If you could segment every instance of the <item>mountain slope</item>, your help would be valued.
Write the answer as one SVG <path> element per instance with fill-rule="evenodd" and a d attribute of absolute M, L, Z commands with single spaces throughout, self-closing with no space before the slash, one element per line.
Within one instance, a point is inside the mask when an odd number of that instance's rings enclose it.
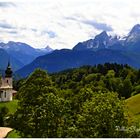
<path fill-rule="evenodd" d="M 0 43 L 1 48 L 5 50 L 8 54 L 14 58 L 18 59 L 23 65 L 25 65 L 29 63 L 35 59 L 36 57 L 52 52 L 50 51 L 54 51 L 52 49 L 48 47 L 44 49 L 36 49 L 32 47 L 27 44 L 19 42 L 16 42 L 10 41 L 6 44 L 4 43 Z"/>
<path fill-rule="evenodd" d="M 128 109 L 128 112 L 130 116 L 130 119 L 133 119 L 131 120 L 137 123 L 140 122 L 140 94 L 138 94 L 136 95 L 131 97 L 126 100 L 126 105 Z"/>
<path fill-rule="evenodd" d="M 4 50 L 0 48 L 0 68 L 1 70 L 5 70 L 5 69 L 7 66 L 9 59 L 12 67 L 12 68 L 14 71 L 17 70 L 17 69 L 22 67 L 24 65 L 22 63 L 15 58 L 9 56 L 9 54 Z"/>
<path fill-rule="evenodd" d="M 126 38 L 125 44 L 126 43 L 134 43 L 138 41 L 140 41 L 140 24 L 136 24 L 131 30 Z"/>
<path fill-rule="evenodd" d="M 73 47 L 73 50 L 81 51 L 82 50 L 92 50 L 97 51 L 97 50 L 106 48 L 113 49 L 118 49 L 116 50 L 122 49 L 122 44 L 120 40 L 118 39 L 121 39 L 117 36 L 108 36 L 107 32 L 104 31 L 100 33 L 101 34 L 96 35 L 94 39 L 90 39 L 86 41 L 82 42 L 80 42 L 76 45 Z"/>
<path fill-rule="evenodd" d="M 39 68 L 47 70 L 49 72 L 57 72 L 65 69 L 74 68 L 84 65 L 89 65 L 102 64 L 106 62 L 114 63 L 115 62 L 121 64 L 125 64 L 127 63 L 133 66 L 135 66 L 135 65 L 134 61 L 130 58 L 124 55 L 123 54 L 123 53 L 119 51 L 115 51 L 107 49 L 103 49 L 95 52 L 93 51 L 88 50 L 84 51 L 78 51 L 63 49 L 64 50 L 59 50 L 55 51 L 50 54 L 38 57 L 31 63 L 27 65 L 21 69 L 16 72 L 16 74 L 17 74 L 24 77 L 28 76 L 30 73 L 34 71 L 34 69 Z"/>

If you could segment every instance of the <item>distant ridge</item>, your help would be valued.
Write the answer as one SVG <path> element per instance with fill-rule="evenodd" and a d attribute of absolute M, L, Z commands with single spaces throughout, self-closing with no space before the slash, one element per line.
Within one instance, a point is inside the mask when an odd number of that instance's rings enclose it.
<path fill-rule="evenodd" d="M 76 46 L 74 46 L 72 50 L 66 49 L 58 50 L 54 51 L 50 54 L 45 55 L 37 58 L 32 62 L 16 72 L 16 74 L 25 77 L 27 76 L 37 68 L 40 68 L 48 71 L 49 72 L 56 72 L 71 68 L 75 68 L 84 65 L 88 65 L 103 64 L 107 62 L 112 63 L 117 62 L 115 63 L 123 64 L 127 64 L 136 68 L 140 68 L 140 24 L 136 24 L 132 29 L 125 38 L 121 38 L 118 36 L 109 36 L 106 31 L 104 31 L 99 34 L 92 39 L 83 42 L 79 42 Z"/>
<path fill-rule="evenodd" d="M 51 48 L 47 46 L 46 48 L 42 49 L 36 49 L 25 43 L 10 41 L 7 43 L 5 43 L 1 42 L 0 45 L 0 51 L 1 49 L 0 55 L 1 53 L 0 59 L 1 57 L 0 64 L 0 69 L 2 69 L 6 67 L 8 59 L 9 57 L 11 60 L 12 66 L 14 70 L 16 70 L 33 61 L 36 57 L 50 53 L 54 50 L 52 49 Z"/>

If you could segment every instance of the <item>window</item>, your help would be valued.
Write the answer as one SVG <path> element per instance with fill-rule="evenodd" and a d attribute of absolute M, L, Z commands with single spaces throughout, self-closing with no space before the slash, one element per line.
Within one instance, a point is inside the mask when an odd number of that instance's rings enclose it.
<path fill-rule="evenodd" d="M 8 84 L 8 79 L 7 82 Z"/>
<path fill-rule="evenodd" d="M 5 99 L 6 97 L 6 90 L 5 92 Z"/>
<path fill-rule="evenodd" d="M 3 91 L 0 91 L 0 98 L 2 98 Z"/>

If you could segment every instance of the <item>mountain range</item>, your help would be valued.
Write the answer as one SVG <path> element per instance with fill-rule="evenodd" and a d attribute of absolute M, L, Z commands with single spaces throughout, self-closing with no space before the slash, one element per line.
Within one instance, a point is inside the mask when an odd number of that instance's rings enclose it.
<path fill-rule="evenodd" d="M 37 68 L 41 68 L 46 70 L 51 73 L 52 72 L 58 72 L 66 69 L 78 67 L 84 65 L 89 65 L 102 64 L 107 62 L 112 63 L 127 64 L 136 68 L 140 68 L 140 25 L 138 24 L 137 23 L 125 37 L 113 36 L 108 35 L 106 31 L 104 31 L 99 34 L 95 36 L 95 38 L 87 40 L 87 41 L 77 43 L 73 48 L 72 50 L 68 49 L 56 50 L 52 52 L 52 53 L 37 57 L 36 59 L 29 64 L 18 70 L 15 74 L 25 77 L 27 76 Z"/>
<path fill-rule="evenodd" d="M 48 46 L 44 49 L 36 49 L 25 43 L 9 41 L 10 42 L 6 43 L 1 42 L 0 45 L 0 69 L 5 69 L 5 67 L 6 67 L 9 60 L 10 60 L 13 70 L 15 71 L 32 62 L 36 57 L 46 54 L 50 53 L 54 50 L 52 49 Z"/>
<path fill-rule="evenodd" d="M 105 49 L 118 50 L 123 50 L 127 51 L 125 50 L 135 51 L 139 50 L 140 52 L 140 25 L 138 24 L 136 25 L 132 28 L 132 29 L 128 34 L 128 35 L 122 38 L 116 35 L 117 36 L 109 36 L 106 31 L 101 32 L 99 35 L 95 36 L 95 38 L 93 39 L 88 40 L 83 42 L 79 42 L 76 46 L 74 46 L 73 50 L 79 50 L 77 51 L 86 50 L 91 50 L 95 51 L 100 49 L 104 49 L 107 48 Z"/>

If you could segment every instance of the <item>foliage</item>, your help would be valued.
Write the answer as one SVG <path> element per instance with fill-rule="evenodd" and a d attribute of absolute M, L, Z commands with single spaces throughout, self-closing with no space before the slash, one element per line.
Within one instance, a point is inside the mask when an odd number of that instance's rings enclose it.
<path fill-rule="evenodd" d="M 109 93 L 95 93 L 93 96 L 91 101 L 89 101 L 87 100 L 83 105 L 81 109 L 81 113 L 79 114 L 78 115 L 78 122 L 77 120 L 78 131 L 79 137 L 91 137 L 91 138 L 95 137 L 99 138 L 108 137 L 120 137 L 120 134 L 116 130 L 116 126 L 122 127 L 126 126 L 127 122 L 127 121 L 125 118 L 124 111 L 124 107 L 122 101 L 119 100 L 117 96 L 117 94 L 108 92 Z"/>
<path fill-rule="evenodd" d="M 29 77 L 19 91 L 20 99 L 19 106 L 17 110 L 17 111 L 13 117 L 13 126 L 16 130 L 20 131 L 22 136 L 25 137 L 56 137 L 59 130 L 61 119 L 61 115 L 60 112 L 61 112 L 63 108 L 61 104 L 64 101 L 56 95 L 56 90 L 52 85 L 52 83 L 45 71 L 42 71 L 38 69 L 30 76 Z"/>
<path fill-rule="evenodd" d="M 140 138 L 140 124 L 137 124 L 133 125 L 129 127 L 127 127 L 126 132 L 127 132 L 127 136 L 130 138 Z"/>
<path fill-rule="evenodd" d="M 73 138 L 82 137 L 86 137 L 90 138 L 95 137 L 99 138 L 104 137 L 138 137 L 137 131 L 133 130 L 131 126 L 127 126 L 127 119 L 131 118 L 125 116 L 126 112 L 122 98 L 126 99 L 130 97 L 134 94 L 139 94 L 139 85 L 140 81 L 139 79 L 140 71 L 136 70 L 126 65 L 111 64 L 107 63 L 103 65 L 98 65 L 93 67 L 89 66 L 84 66 L 80 68 L 68 70 L 61 72 L 52 74 L 49 76 L 46 72 L 39 69 L 36 70 L 26 79 L 15 82 L 15 87 L 18 91 L 19 88 L 18 96 L 19 102 L 18 108 L 14 115 L 11 118 L 11 126 L 20 132 L 21 137 L 40 137 L 44 138 L 53 137 L 62 137 L 66 138 L 69 137 Z M 126 131 L 120 131 L 123 127 Z"/>
<path fill-rule="evenodd" d="M 9 111 L 7 107 L 3 107 L 1 108 L 0 109 L 0 126 L 4 127 L 2 126 L 4 126 L 4 121 L 5 117 L 8 113 Z"/>
<path fill-rule="evenodd" d="M 10 102 L 0 102 L 0 108 L 4 107 L 8 108 L 9 111 L 8 114 L 12 114 L 15 113 L 16 109 L 17 109 L 18 101 L 19 100 L 14 100 Z"/>
<path fill-rule="evenodd" d="M 1 102 L 0 105 L 0 126 L 8 126 L 9 124 L 9 119 L 10 115 L 15 113 L 16 112 L 18 100 L 14 100 L 10 102 Z"/>
<path fill-rule="evenodd" d="M 95 91 L 111 91 L 116 92 L 118 93 L 120 98 L 122 97 L 129 98 L 133 92 L 134 93 L 136 94 L 139 93 L 134 91 L 136 86 L 138 86 L 139 82 L 138 75 L 139 77 L 139 75 L 138 71 L 133 69 L 127 65 L 120 65 L 115 63 L 113 64 L 106 63 L 103 65 L 98 65 L 93 67 L 91 66 L 84 66 L 80 68 L 70 70 L 57 73 L 51 75 L 52 79 L 57 87 L 61 89 L 71 89 L 75 93 L 79 92 L 80 89 L 85 87 L 89 87 L 93 89 Z"/>
<path fill-rule="evenodd" d="M 15 130 L 12 131 L 10 131 L 6 137 L 7 138 L 21 138 L 19 134 L 20 133 Z"/>

